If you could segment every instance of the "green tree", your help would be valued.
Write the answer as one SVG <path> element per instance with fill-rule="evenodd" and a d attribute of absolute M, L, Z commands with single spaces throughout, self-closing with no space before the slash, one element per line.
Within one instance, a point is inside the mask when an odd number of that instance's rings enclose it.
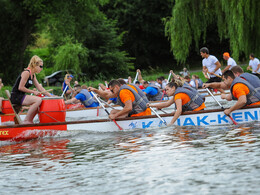
<path fill-rule="evenodd" d="M 172 5 L 171 0 L 166 0 L 162 1 L 158 0 L 110 0 L 110 2 L 101 8 L 108 17 L 117 20 L 117 26 L 120 32 L 124 33 L 123 46 L 122 44 L 123 49 L 129 53 L 129 55 L 135 58 L 135 67 L 137 68 L 160 67 L 169 70 L 169 65 L 174 64 L 174 60 L 172 55 L 170 51 L 170 45 L 167 39 L 164 34 L 164 26 L 162 20 L 162 18 L 169 16 L 171 12 Z"/>
<path fill-rule="evenodd" d="M 54 56 L 53 60 L 56 68 L 62 69 L 66 69 L 69 67 L 77 71 L 82 71 L 88 75 L 89 79 L 103 78 L 105 79 L 121 75 L 126 76 L 128 73 L 128 66 L 131 65 L 130 60 L 126 52 L 120 50 L 120 46 L 122 45 L 122 35 L 118 34 L 114 20 L 108 20 L 104 14 L 98 10 L 99 3 L 103 3 L 105 2 L 88 1 L 84 0 L 78 1 L 67 1 L 65 2 L 60 0 L 52 2 L 51 9 L 50 8 L 41 20 L 39 24 L 45 24 L 48 26 L 50 35 L 52 40 L 50 47 Z M 74 47 L 76 51 L 72 52 L 72 48 L 69 47 Z M 70 40 L 69 45 L 66 41 Z M 64 50 L 66 50 L 66 55 L 64 51 Z M 59 10 L 55 12 L 54 10 Z"/>
<path fill-rule="evenodd" d="M 260 13 L 258 10 L 260 5 L 260 1 L 252 0 L 208 0 L 204 1 L 196 0 L 176 0 L 172 12 L 172 16 L 165 19 L 165 31 L 170 40 L 174 57 L 179 62 L 185 62 L 190 52 L 191 48 L 198 51 L 200 46 L 206 43 L 211 36 L 207 34 L 208 30 L 212 25 L 216 28 L 220 41 L 224 40 L 229 42 L 229 46 L 233 57 L 237 60 L 242 55 L 248 56 L 252 51 L 256 54 L 260 54 L 259 39 L 260 31 L 259 33 L 260 25 L 259 21 Z M 195 48 L 191 46 L 195 44 Z"/>
<path fill-rule="evenodd" d="M 22 69 L 26 67 L 29 62 L 29 57 L 26 51 L 27 46 L 34 41 L 34 37 L 32 35 L 36 30 L 35 25 L 36 19 L 40 17 L 43 9 L 43 7 L 36 3 L 34 5 L 31 1 L 27 0 L 22 1 L 18 0 L 0 0 L 0 11 L 1 15 L 0 20 L 0 43 L 1 47 L 0 54 L 1 74 L 0 76 L 3 77 L 3 81 L 7 84 L 13 83 L 14 80 Z"/>
<path fill-rule="evenodd" d="M 122 43 L 122 36 L 118 33 L 113 21 L 108 20 L 103 13 L 99 11 L 99 6 L 104 4 L 107 0 L 70 0 L 66 1 L 58 0 L 53 1 L 45 0 L 2 0 L 0 3 L 0 10 L 2 15 L 0 19 L 0 28 L 1 32 L 0 43 L 3 49 L 0 52 L 0 61 L 2 69 L 0 75 L 5 83 L 13 83 L 18 74 L 26 67 L 31 56 L 27 47 L 34 44 L 36 34 L 42 31 L 48 34 L 50 38 L 49 52 L 51 56 L 48 58 L 48 62 L 44 65 L 51 68 L 54 64 L 56 68 L 66 68 L 71 67 L 78 71 L 83 70 L 88 72 L 90 80 L 100 75 L 104 77 L 113 76 L 123 73 L 127 75 L 129 61 L 130 59 L 125 52 L 120 50 L 120 46 Z M 94 38 L 103 33 L 103 37 Z M 93 63 L 95 66 L 93 69 Z"/>

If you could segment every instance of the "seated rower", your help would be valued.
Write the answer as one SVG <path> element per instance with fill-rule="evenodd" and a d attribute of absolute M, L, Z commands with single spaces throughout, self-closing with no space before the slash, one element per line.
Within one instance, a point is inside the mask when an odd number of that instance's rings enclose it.
<path fill-rule="evenodd" d="M 166 85 L 165 78 L 162 76 L 161 76 L 157 78 L 156 81 L 155 85 L 158 86 L 159 86 L 160 90 L 163 91 Z"/>
<path fill-rule="evenodd" d="M 235 77 L 239 77 L 245 80 L 251 84 L 252 86 L 256 88 L 260 87 L 260 79 L 256 76 L 252 74 L 248 73 L 244 73 L 243 69 L 239 66 L 235 66 L 231 68 L 231 70 L 233 73 Z M 224 83 L 226 82 L 215 82 L 213 83 L 205 83 L 203 84 L 203 88 L 209 88 L 207 87 L 216 88 L 220 88 L 224 90 L 229 90 L 230 88 Z M 227 95 L 223 94 L 222 93 L 222 98 L 225 99 L 226 99 L 225 96 Z M 231 95 L 229 96 L 230 98 L 228 99 L 231 99 Z"/>
<path fill-rule="evenodd" d="M 71 86 L 70 83 L 73 78 L 74 77 L 70 74 L 66 74 L 64 78 L 64 82 L 63 82 L 61 90 L 63 91 L 65 99 L 67 99 L 71 98 L 72 94 L 73 96 L 74 90 Z"/>
<path fill-rule="evenodd" d="M 143 87 L 143 85 L 141 85 L 139 81 L 136 81 L 135 84 L 137 86 L 142 90 L 146 88 Z"/>
<path fill-rule="evenodd" d="M 115 102 L 112 102 L 116 104 L 117 100 L 116 101 L 117 97 L 117 96 L 109 90 L 104 91 L 102 90 L 97 89 L 93 87 L 88 87 L 88 91 L 92 91 L 99 95 L 99 96 L 108 100 L 111 100 Z M 123 85 L 126 84 L 125 80 L 120 78 L 121 79 L 116 80 L 121 84 L 119 85 Z"/>
<path fill-rule="evenodd" d="M 169 126 L 174 124 L 181 114 L 182 112 L 187 111 L 196 111 L 201 110 L 205 108 L 205 105 L 203 97 L 194 89 L 186 84 L 182 85 L 182 83 L 178 80 L 174 81 L 176 82 L 171 82 L 167 84 L 165 89 L 168 96 L 174 96 L 166 102 L 155 104 L 148 104 L 148 106 L 158 108 L 156 109 L 160 109 L 171 106 L 175 101 L 175 104 L 176 110 L 173 118 L 169 124 Z"/>
<path fill-rule="evenodd" d="M 152 84 L 148 85 L 150 84 L 146 81 L 143 82 L 143 86 L 145 89 L 143 91 L 144 93 L 147 97 L 149 101 L 160 101 L 162 98 L 163 94 L 158 86 L 154 85 L 155 84 Z"/>
<path fill-rule="evenodd" d="M 190 82 L 189 83 L 190 86 L 196 89 L 202 88 L 203 82 L 198 76 L 199 75 L 192 75 L 192 78 Z"/>
<path fill-rule="evenodd" d="M 260 105 L 260 89 L 256 88 L 247 81 L 239 77 L 235 77 L 234 73 L 230 70 L 227 70 L 223 75 L 224 79 L 224 83 L 230 88 L 231 96 L 227 95 L 225 99 L 229 100 L 230 101 L 232 99 L 237 101 L 235 105 L 223 111 L 227 115 L 228 115 L 233 111 L 234 111 L 243 107 L 243 106 L 250 105 Z"/>
<path fill-rule="evenodd" d="M 98 107 L 99 105 L 99 104 L 95 98 L 93 96 L 87 89 L 87 87 L 83 85 L 82 88 L 79 84 L 75 86 L 74 87 L 74 91 L 75 89 L 76 96 L 69 100 L 65 101 L 65 104 L 68 104 L 80 102 L 87 108 L 92 107 Z"/>
<path fill-rule="evenodd" d="M 148 109 L 145 105 L 149 102 L 145 95 L 142 91 L 141 89 L 134 85 L 129 85 L 123 84 L 122 86 L 118 80 L 111 80 L 108 86 L 110 90 L 118 99 L 118 104 L 122 106 L 123 108 L 122 110 L 118 110 L 116 109 L 112 110 L 109 116 L 112 119 L 129 117 L 138 116 L 151 115 L 151 111 L 149 107 Z"/>
<path fill-rule="evenodd" d="M 37 73 L 37 74 L 41 72 L 43 68 L 43 63 L 42 59 L 35 55 L 35 56 L 32 57 L 28 66 L 18 77 L 12 90 L 10 99 L 12 104 L 15 104 L 19 106 L 23 105 L 25 106 L 29 106 L 30 104 L 30 107 L 25 118 L 23 122 L 23 124 L 33 124 L 33 119 L 37 113 L 38 112 L 38 108 L 41 104 L 42 100 L 40 97 L 36 97 L 42 93 L 46 96 L 51 96 L 51 94 L 46 91 L 45 90 L 38 82 L 35 73 Z M 35 86 L 39 91 L 35 91 L 28 88 L 34 84 Z M 27 95 L 24 93 L 32 93 L 36 96 Z"/>

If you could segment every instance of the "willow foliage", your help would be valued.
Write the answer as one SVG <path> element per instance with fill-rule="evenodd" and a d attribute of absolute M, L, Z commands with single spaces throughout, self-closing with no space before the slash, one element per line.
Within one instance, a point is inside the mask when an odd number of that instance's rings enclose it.
<path fill-rule="evenodd" d="M 248 56 L 251 52 L 256 54 L 260 54 L 259 40 L 260 36 L 260 21 L 259 23 L 260 13 L 258 10 L 260 6 L 260 1 L 256 0 L 179 0 L 175 0 L 175 4 L 172 10 L 172 16 L 165 19 L 165 34 L 169 37 L 173 54 L 178 62 L 185 62 L 191 46 L 194 40 L 197 50 L 201 39 L 206 42 L 207 34 L 206 36 L 207 28 L 212 24 L 216 24 L 219 36 L 221 40 L 225 39 L 229 39 L 230 43 L 230 49 L 234 58 L 238 59 L 239 55 L 244 54 Z"/>
<path fill-rule="evenodd" d="M 57 54 L 54 56 L 55 64 L 54 66 L 55 70 L 60 70 L 65 69 L 63 70 L 73 69 L 80 72 L 81 70 L 80 65 L 80 58 L 84 58 L 88 56 L 88 49 L 85 47 L 80 43 L 73 43 L 69 42 L 57 48 Z"/>

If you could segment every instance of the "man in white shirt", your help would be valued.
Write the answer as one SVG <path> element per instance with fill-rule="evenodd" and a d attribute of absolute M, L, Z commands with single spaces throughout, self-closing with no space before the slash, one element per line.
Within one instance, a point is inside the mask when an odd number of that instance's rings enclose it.
<path fill-rule="evenodd" d="M 229 53 L 227 52 L 226 51 L 223 55 L 223 59 L 227 61 L 227 65 L 222 71 L 223 74 L 226 70 L 231 70 L 232 67 L 237 66 L 237 64 L 233 58 L 231 58 Z"/>
<path fill-rule="evenodd" d="M 253 53 L 251 53 L 249 57 L 250 58 L 249 65 L 247 68 L 247 70 L 251 70 L 253 74 L 259 77 L 260 79 L 260 64 L 259 59 L 255 58 Z"/>
<path fill-rule="evenodd" d="M 220 62 L 218 60 L 215 56 L 209 54 L 209 52 L 208 48 L 204 47 L 200 49 L 200 53 L 203 59 L 202 62 L 203 68 L 203 72 L 207 72 L 210 76 L 210 78 L 207 82 L 207 83 L 216 82 L 221 82 L 221 77 L 222 73 L 220 68 L 221 66 Z"/>

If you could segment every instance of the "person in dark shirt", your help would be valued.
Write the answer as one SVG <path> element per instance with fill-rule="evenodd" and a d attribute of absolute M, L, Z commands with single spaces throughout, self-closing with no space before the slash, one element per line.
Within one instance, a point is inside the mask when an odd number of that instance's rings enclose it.
<path fill-rule="evenodd" d="M 33 123 L 33 119 L 37 113 L 38 112 L 38 108 L 41 104 L 42 100 L 41 98 L 37 96 L 41 94 L 41 93 L 47 96 L 51 96 L 51 94 L 46 91 L 39 83 L 37 80 L 35 73 L 37 73 L 37 74 L 41 72 L 43 68 L 43 63 L 42 59 L 35 55 L 35 56 L 32 57 L 28 66 L 18 77 L 12 90 L 11 95 L 11 103 L 19 106 L 23 105 L 26 106 L 30 106 L 30 107 L 25 118 L 23 122 L 23 124 L 31 124 Z M 34 84 L 35 86 L 39 91 L 36 91 L 28 88 Z M 35 96 L 29 95 L 24 94 L 26 93 L 31 93 L 35 95 Z"/>

